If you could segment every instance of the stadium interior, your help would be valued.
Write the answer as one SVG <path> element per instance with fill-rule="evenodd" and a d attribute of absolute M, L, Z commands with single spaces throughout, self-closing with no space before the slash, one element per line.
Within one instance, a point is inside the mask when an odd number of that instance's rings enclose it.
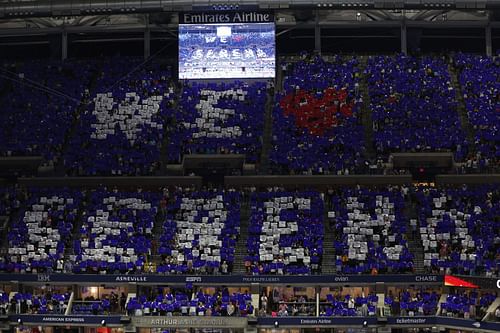
<path fill-rule="evenodd" d="M 347 333 L 500 332 L 500 0 L 144 0 L 140 1 L 48 0 L 0 0 L 0 333 Z"/>

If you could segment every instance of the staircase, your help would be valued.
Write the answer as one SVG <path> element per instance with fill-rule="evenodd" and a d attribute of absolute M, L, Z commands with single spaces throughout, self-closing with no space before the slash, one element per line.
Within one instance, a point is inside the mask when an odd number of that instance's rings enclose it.
<path fill-rule="evenodd" d="M 10 228 L 15 222 L 20 221 L 23 216 L 26 209 L 26 203 L 22 201 L 21 200 L 21 204 L 18 210 L 12 212 L 10 216 L 6 216 L 5 227 L 2 233 L 1 234 L 0 245 L 1 243 L 0 250 L 0 255 L 3 254 L 7 254 L 8 252 L 9 244 L 8 237 L 8 233 L 10 230 Z"/>
<path fill-rule="evenodd" d="M 248 200 L 242 200 L 241 204 L 240 213 L 240 232 L 238 240 L 235 248 L 235 252 L 233 268 L 233 274 L 246 274 L 246 270 L 244 264 L 247 253 L 248 227 L 248 223 L 250 216 L 250 208 Z"/>
<path fill-rule="evenodd" d="M 420 237 L 418 225 L 417 212 L 414 202 L 409 202 L 407 201 L 405 206 L 404 213 L 408 217 L 406 239 L 407 237 L 409 250 L 414 256 L 414 263 L 415 273 L 420 274 L 425 273 L 424 264 L 424 257 L 422 245 L 422 241 Z M 412 226 L 411 228 L 410 221 L 412 219 L 417 219 L 417 227 L 415 235 L 413 235 Z"/>
<path fill-rule="evenodd" d="M 160 175 L 167 175 L 168 153 L 168 145 L 170 141 L 169 137 L 171 130 L 175 128 L 176 123 L 175 120 L 175 116 L 171 115 L 172 116 L 164 115 L 163 118 L 163 124 L 164 134 L 162 140 L 160 151 L 160 167 L 159 171 Z M 182 96 L 183 91 L 182 87 L 174 87 L 174 96 Z M 177 110 L 178 106 L 178 98 L 175 98 L 173 101 L 171 106 L 169 106 L 171 110 Z"/>
<path fill-rule="evenodd" d="M 322 274 L 329 274 L 331 275 L 336 274 L 336 267 L 335 262 L 336 258 L 335 251 L 333 244 L 334 244 L 335 236 L 334 231 L 330 227 L 330 219 L 328 218 L 328 214 L 329 208 L 327 204 L 325 204 L 323 221 L 325 230 L 325 236 L 323 242 L 323 247 L 322 270 Z"/>
<path fill-rule="evenodd" d="M 365 138 L 365 157 L 369 160 L 373 160 L 376 156 L 376 152 L 374 148 L 373 129 L 372 113 L 370 106 L 371 101 L 370 99 L 367 78 L 364 72 L 367 68 L 368 58 L 367 56 L 359 56 L 359 65 L 358 67 L 361 74 L 361 79 L 359 82 L 359 92 L 363 100 L 361 108 L 361 122 L 363 126 L 364 130 Z"/>
<path fill-rule="evenodd" d="M 275 83 L 275 88 L 277 92 L 281 92 L 283 90 L 284 80 L 283 70 L 282 69 L 281 64 L 278 64 L 277 68 L 276 77 L 276 81 L 275 79 L 276 85 Z"/>
<path fill-rule="evenodd" d="M 460 120 L 462 129 L 466 135 L 469 148 L 469 152 L 471 151 L 475 151 L 475 135 L 474 130 L 469 121 L 465 105 L 465 101 L 463 97 L 463 92 L 458 80 L 458 73 L 456 68 L 452 64 L 448 64 L 448 69 L 451 79 L 452 87 L 454 88 L 456 96 L 456 100 L 458 103 L 457 110 Z"/>
<path fill-rule="evenodd" d="M 72 235 L 67 245 L 64 250 L 64 255 L 66 259 L 71 255 L 75 255 L 74 246 L 74 242 L 80 239 L 81 235 L 80 231 L 84 223 L 84 221 L 87 217 L 83 215 L 84 211 L 84 207 L 86 207 L 91 198 L 89 192 L 87 192 L 84 197 L 78 208 L 78 209 L 74 226 L 73 225 Z"/>
<path fill-rule="evenodd" d="M 161 257 L 158 253 L 159 248 L 161 243 L 160 239 L 163 234 L 163 227 L 166 217 L 166 213 L 162 214 L 159 210 L 155 217 L 155 220 L 153 225 L 152 234 L 152 239 L 156 244 L 156 249 L 152 249 L 151 254 L 152 255 L 148 255 L 148 261 L 157 267 L 161 261 Z"/>
<path fill-rule="evenodd" d="M 71 122 L 67 131 L 66 131 L 64 139 L 61 150 L 61 159 L 55 165 L 55 171 L 54 169 L 55 176 L 66 176 L 66 169 L 63 162 L 65 156 L 69 149 L 73 148 L 69 146 L 70 140 L 75 134 L 76 130 L 77 130 L 81 115 L 86 112 L 89 103 L 90 103 L 92 96 L 96 93 L 95 88 L 97 83 L 98 77 L 98 73 L 102 72 L 100 67 L 91 74 L 88 86 L 89 95 L 85 94 L 82 97 L 82 98 L 73 115 Z"/>
<path fill-rule="evenodd" d="M 259 174 L 269 174 L 269 153 L 272 148 L 272 111 L 274 103 L 274 89 L 268 89 L 266 105 L 265 106 L 264 120 L 264 124 L 262 140 L 262 148 L 260 160 Z"/>

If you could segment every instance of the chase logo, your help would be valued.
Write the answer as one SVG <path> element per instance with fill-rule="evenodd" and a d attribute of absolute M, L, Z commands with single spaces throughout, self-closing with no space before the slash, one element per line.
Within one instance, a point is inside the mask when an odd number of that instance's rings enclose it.
<path fill-rule="evenodd" d="M 415 279 L 418 282 L 437 282 L 437 276 L 431 276 L 433 275 L 427 276 L 423 275 L 425 276 L 416 276 Z"/>

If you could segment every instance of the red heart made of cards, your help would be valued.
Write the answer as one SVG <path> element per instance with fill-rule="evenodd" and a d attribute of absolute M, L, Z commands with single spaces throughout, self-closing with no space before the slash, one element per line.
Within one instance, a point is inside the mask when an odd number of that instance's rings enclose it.
<path fill-rule="evenodd" d="M 328 88 L 323 91 L 322 97 L 317 98 L 310 92 L 303 90 L 297 90 L 285 96 L 281 99 L 280 104 L 285 116 L 294 115 L 297 127 L 305 128 L 313 135 L 323 135 L 326 130 L 338 125 L 342 117 L 348 117 L 352 116 L 352 110 L 355 102 L 346 103 L 348 92 L 344 89 L 338 91 L 333 88 Z"/>

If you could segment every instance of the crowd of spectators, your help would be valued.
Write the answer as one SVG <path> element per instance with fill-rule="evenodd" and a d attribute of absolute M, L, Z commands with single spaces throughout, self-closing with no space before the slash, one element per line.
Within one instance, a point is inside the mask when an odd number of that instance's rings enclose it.
<path fill-rule="evenodd" d="M 283 174 L 351 174 L 365 166 L 362 155 L 364 148 L 364 134 L 360 119 L 360 106 L 362 102 L 359 92 L 359 63 L 357 57 L 345 57 L 337 56 L 326 61 L 318 56 L 308 56 L 303 59 L 285 64 L 284 90 L 277 97 L 273 112 L 272 149 L 269 157 L 272 164 L 273 172 Z"/>
<path fill-rule="evenodd" d="M 47 292 L 43 294 L 21 293 L 16 293 L 11 299 L 11 312 L 18 314 L 65 314 L 67 309 L 70 296 L 70 293 L 55 293 Z"/>
<path fill-rule="evenodd" d="M 69 246 L 83 193 L 82 191 L 62 188 L 57 190 L 52 189 L 30 188 L 30 196 L 26 203 L 24 210 L 17 221 L 12 222 L 7 236 L 9 244 L 7 259 L 0 261 L 0 270 L 11 272 L 34 273 L 58 271 L 62 272 L 64 268 L 64 250 Z"/>
<path fill-rule="evenodd" d="M 64 164 L 68 175 L 108 176 L 113 175 L 153 175 L 160 167 L 160 150 L 165 133 L 164 126 L 172 108 L 175 88 L 172 79 L 172 71 L 169 66 L 155 62 L 141 63 L 141 59 L 121 57 L 103 60 L 92 90 L 89 94 L 89 102 L 86 109 L 79 115 L 76 128 L 68 143 L 68 148 L 64 157 Z M 135 67 L 135 71 L 129 71 Z"/>
<path fill-rule="evenodd" d="M 247 292 L 231 292 L 226 288 L 215 288 L 215 290 L 206 292 L 202 290 L 195 291 L 191 290 L 171 290 L 148 296 L 144 295 L 137 296 L 130 299 L 126 306 L 127 311 L 129 315 L 138 316 L 233 316 L 244 317 L 255 314 L 251 301 L 251 295 Z"/>
<path fill-rule="evenodd" d="M 399 188 L 388 188 L 376 190 L 358 187 L 356 188 L 346 188 L 338 195 L 333 195 L 331 201 L 331 208 L 328 214 L 331 227 L 335 234 L 334 248 L 335 246 L 337 272 L 347 274 L 409 273 L 413 271 L 413 254 L 409 251 L 406 236 L 408 218 L 403 213 L 405 203 L 404 196 Z"/>
<path fill-rule="evenodd" d="M 231 272 L 233 265 L 235 248 L 240 230 L 240 194 L 234 190 L 221 191 L 217 190 L 205 191 L 191 191 L 187 189 L 179 189 L 170 195 L 166 217 L 163 227 L 163 233 L 159 240 L 159 253 L 162 257 L 162 261 L 158 267 L 157 271 L 164 274 L 201 273 L 218 273 L 227 274 Z"/>
<path fill-rule="evenodd" d="M 253 192 L 250 199 L 251 213 L 249 225 L 247 245 L 248 255 L 245 259 L 245 264 L 248 274 L 308 274 L 319 273 L 323 252 L 323 202 L 319 193 L 315 191 L 293 192 L 282 190 L 264 192 Z"/>
<path fill-rule="evenodd" d="M 151 255 L 153 237 L 152 233 L 162 193 L 144 191 L 140 188 L 133 192 L 103 189 L 95 189 L 90 194 L 90 200 L 87 204 L 82 217 L 84 222 L 80 230 L 80 237 L 74 241 L 75 259 L 74 273 L 118 272 L 122 273 L 143 272 L 147 259 L 147 255 Z"/>
<path fill-rule="evenodd" d="M 63 63 L 55 61 L 34 60 L 23 63 L 7 64 L 0 69 L 1 75 L 10 78 L 4 81 L 3 93 L 0 98 L 2 109 L 0 113 L 0 156 L 17 156 L 40 155 L 45 159 L 45 163 L 53 166 L 60 161 L 64 142 L 69 133 L 75 114 L 84 98 L 85 90 L 89 86 L 92 67 L 92 62 L 80 60 L 69 60 Z"/>
<path fill-rule="evenodd" d="M 434 316 L 437 312 L 440 294 L 434 290 L 425 290 L 407 289 L 395 296 L 392 291 L 387 294 L 384 301 L 386 307 L 390 308 L 390 313 L 394 316 Z"/>
<path fill-rule="evenodd" d="M 499 190 L 495 185 L 485 185 L 469 186 L 463 185 L 458 187 L 422 188 L 416 191 L 417 202 L 420 231 L 424 253 L 424 266 L 431 272 L 437 273 L 498 276 L 499 272 L 500 254 L 499 241 L 500 237 L 499 230 L 500 217 Z"/>
<path fill-rule="evenodd" d="M 446 61 L 442 58 L 429 56 L 417 57 L 400 54 L 395 56 L 373 56 L 369 58 L 365 74 L 367 78 L 371 105 L 374 134 L 374 142 L 377 153 L 387 159 L 390 153 L 397 152 L 453 151 L 456 161 L 462 161 L 468 154 L 468 146 L 457 111 L 456 93 L 451 83 L 451 79 Z"/>
<path fill-rule="evenodd" d="M 182 94 L 179 100 L 179 106 L 175 115 L 177 125 L 171 134 L 168 149 L 170 163 L 181 163 L 184 154 L 244 154 L 247 163 L 255 163 L 260 159 L 265 107 L 267 100 L 267 84 L 263 82 L 249 83 L 236 81 L 224 83 L 205 83 L 189 82 L 183 86 Z"/>
<path fill-rule="evenodd" d="M 454 65 L 458 69 L 459 73 L 458 77 L 464 99 L 469 122 L 473 128 L 475 138 L 476 152 L 471 152 L 464 163 L 462 172 L 471 173 L 475 173 L 493 171 L 499 171 L 500 153 L 499 145 L 500 139 L 500 116 L 498 115 L 500 110 L 499 89 L 498 83 L 500 80 L 499 61 L 498 57 L 490 57 L 459 53 L 454 58 Z"/>
<path fill-rule="evenodd" d="M 489 307 L 497 297 L 495 294 L 487 293 L 479 293 L 475 291 L 457 291 L 454 293 L 450 293 L 447 297 L 445 302 L 441 304 L 441 315 L 452 317 L 470 319 L 482 319 Z"/>
<path fill-rule="evenodd" d="M 326 297 L 326 301 L 323 305 L 320 315 L 323 316 L 363 316 L 361 317 L 375 316 L 378 298 L 375 294 L 370 294 L 366 296 L 364 294 L 355 296 L 347 294 L 343 295 L 339 293 L 335 294 L 328 294 Z"/>

